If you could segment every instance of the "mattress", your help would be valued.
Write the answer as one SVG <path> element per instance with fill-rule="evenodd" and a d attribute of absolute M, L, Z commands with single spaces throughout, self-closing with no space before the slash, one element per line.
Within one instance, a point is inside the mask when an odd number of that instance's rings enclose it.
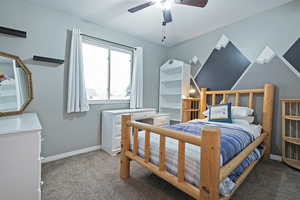
<path fill-rule="evenodd" d="M 209 122 L 206 120 L 194 120 L 187 123 L 183 123 L 178 125 L 173 125 L 165 127 L 166 128 L 177 130 L 196 135 L 201 133 L 200 131 L 201 127 L 208 125 L 217 127 L 221 129 L 221 161 L 220 165 L 222 166 L 231 160 L 236 155 L 245 148 L 261 134 L 261 127 L 258 125 L 239 123 L 227 124 L 223 123 Z M 201 147 L 186 143 L 185 150 L 185 181 L 198 187 L 200 180 L 200 171 Z M 241 165 L 237 167 L 232 174 L 220 183 L 220 194 L 225 196 L 229 195 L 235 186 L 235 181 L 238 177 L 251 163 L 260 158 L 261 154 L 259 149 L 255 149 L 244 161 Z M 166 138 L 166 170 L 173 175 L 177 175 L 178 153 L 178 140 L 170 138 Z M 151 143 L 151 153 L 150 162 L 159 166 L 159 147 L 160 135 L 151 132 L 150 145 Z M 145 134 L 140 132 L 139 136 L 138 155 L 144 158 Z M 223 140 L 228 140 L 228 144 L 236 143 L 236 149 L 230 146 L 228 151 L 226 145 Z M 232 135 L 238 136 L 239 140 L 232 139 Z M 133 148 L 133 143 L 130 147 Z M 235 134 L 231 134 L 232 131 Z M 232 152 L 233 148 L 235 152 Z"/>

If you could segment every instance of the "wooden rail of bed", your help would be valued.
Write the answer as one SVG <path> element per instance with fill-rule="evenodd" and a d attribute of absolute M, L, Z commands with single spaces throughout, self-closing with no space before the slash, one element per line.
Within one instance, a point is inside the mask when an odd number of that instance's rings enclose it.
<path fill-rule="evenodd" d="M 194 99 L 199 102 L 200 109 L 192 109 L 186 105 L 182 105 L 190 110 L 187 112 L 198 112 L 198 116 L 203 117 L 201 114 L 207 107 L 207 95 L 212 95 L 212 102 L 216 104 L 216 95 L 222 95 L 225 102 L 228 95 L 236 95 L 236 105 L 239 105 L 239 94 L 249 94 L 249 107 L 253 108 L 253 98 L 254 94 L 264 94 L 263 111 L 263 134 L 259 137 L 232 160 L 222 167 L 220 165 L 221 135 L 219 128 L 207 127 L 203 128 L 201 136 L 196 136 L 177 131 L 137 122 L 131 120 L 131 115 L 122 115 L 122 144 L 120 173 L 120 177 L 124 180 L 130 178 L 130 161 L 134 160 L 158 176 L 164 179 L 186 193 L 198 200 L 221 200 L 229 199 L 230 197 L 244 180 L 258 161 L 251 164 L 236 181 L 236 187 L 229 197 L 224 197 L 219 194 L 219 184 L 225 178 L 256 148 L 263 142 L 265 145 L 264 152 L 267 158 L 269 156 L 270 148 L 272 125 L 273 105 L 275 86 L 271 84 L 266 84 L 264 89 L 238 90 L 234 91 L 209 91 L 201 89 L 201 99 Z M 185 146 L 188 143 L 201 147 L 201 155 L 200 185 L 197 187 L 185 181 Z M 172 174 L 166 170 L 166 137 L 178 140 L 178 163 L 177 176 Z M 160 138 L 159 149 L 159 165 L 151 164 L 151 134 L 158 134 Z M 138 134 L 145 134 L 144 157 L 141 157 L 138 152 Z M 130 135 L 133 131 L 133 142 Z M 192 102 L 192 100 L 185 100 L 185 102 Z M 188 121 L 188 116 L 194 116 L 185 114 Z M 131 150 L 131 142 L 133 147 Z M 143 132 L 138 131 L 143 129 Z"/>

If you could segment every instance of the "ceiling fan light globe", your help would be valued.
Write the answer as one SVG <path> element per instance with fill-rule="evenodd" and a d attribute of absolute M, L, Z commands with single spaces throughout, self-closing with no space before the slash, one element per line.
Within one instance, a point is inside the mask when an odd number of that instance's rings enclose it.
<path fill-rule="evenodd" d="M 158 6 L 163 10 L 170 10 L 171 9 L 171 5 L 170 1 L 164 1 L 156 0 Z"/>

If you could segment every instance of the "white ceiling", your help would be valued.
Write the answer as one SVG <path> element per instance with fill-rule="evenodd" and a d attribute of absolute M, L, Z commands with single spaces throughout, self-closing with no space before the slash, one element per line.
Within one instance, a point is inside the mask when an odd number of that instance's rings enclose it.
<path fill-rule="evenodd" d="M 162 13 L 159 7 L 155 5 L 133 14 L 127 12 L 127 9 L 148 1 L 146 0 L 46 0 L 27 0 L 29 1 L 59 10 L 78 16 L 84 19 L 103 26 L 111 28 L 115 30 L 133 35 L 156 43 L 161 44 L 161 35 L 162 29 L 161 25 L 162 17 Z M 221 27 L 235 22 L 263 11 L 280 6 L 293 0 L 209 0 L 206 8 L 200 8 L 173 4 L 172 7 L 173 22 L 167 26 L 167 45 L 171 46 L 183 41 L 196 37 Z"/>

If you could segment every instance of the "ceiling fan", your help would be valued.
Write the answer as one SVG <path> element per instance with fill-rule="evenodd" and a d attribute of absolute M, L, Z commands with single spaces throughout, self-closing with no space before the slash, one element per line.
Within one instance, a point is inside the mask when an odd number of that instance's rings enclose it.
<path fill-rule="evenodd" d="M 163 25 L 165 25 L 168 23 L 172 22 L 171 6 L 170 1 L 171 0 L 152 0 L 148 2 L 137 6 L 132 8 L 128 9 L 128 12 L 133 13 L 134 13 L 141 10 L 151 6 L 157 4 L 161 7 L 163 14 L 164 22 L 163 20 Z M 177 4 L 188 5 L 188 6 L 201 7 L 201 8 L 205 7 L 208 1 L 209 0 L 175 0 L 176 5 Z"/>

